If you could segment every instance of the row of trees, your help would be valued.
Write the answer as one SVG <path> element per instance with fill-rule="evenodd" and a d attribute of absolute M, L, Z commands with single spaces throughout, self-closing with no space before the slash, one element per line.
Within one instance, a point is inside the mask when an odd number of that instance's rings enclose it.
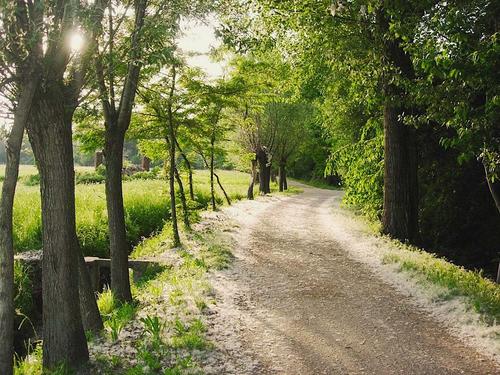
<path fill-rule="evenodd" d="M 242 17 L 230 7 L 225 13 L 221 33 L 227 43 L 240 52 L 264 55 L 273 49 L 292 69 L 290 76 L 297 86 L 296 97 L 314 104 L 318 111 L 323 135 L 331 149 L 327 172 L 338 174 L 346 188 L 346 201 L 359 207 L 366 213 L 381 220 L 383 232 L 400 240 L 441 246 L 460 246 L 480 237 L 489 239 L 482 241 L 482 255 L 494 259 L 498 248 L 494 249 L 499 220 L 491 208 L 499 208 L 499 154 L 499 63 L 498 21 L 500 14 L 499 4 L 488 0 L 460 1 L 394 1 L 390 0 L 322 1 L 291 1 L 255 0 L 235 3 L 247 10 L 248 17 Z M 461 223 L 455 219 L 465 208 L 471 217 Z M 483 221 L 487 216 L 489 224 L 479 227 L 469 222 Z M 467 208 L 457 195 L 458 190 L 463 200 L 474 199 Z M 468 194 L 464 187 L 467 183 L 474 193 Z M 453 232 L 452 227 L 463 228 L 463 233 Z M 483 198 L 489 187 L 490 197 Z M 479 171 L 476 160 L 483 164 Z M 482 181 L 475 179 L 482 172 Z"/>
<path fill-rule="evenodd" d="M 12 374 L 13 354 L 12 350 L 14 306 L 13 271 L 12 210 L 18 171 L 20 148 L 26 128 L 40 174 L 40 186 L 42 203 L 43 243 L 42 281 L 43 295 L 43 361 L 45 367 L 52 368 L 63 362 L 75 367 L 89 359 L 84 330 L 98 330 L 103 327 L 76 236 L 75 217 L 75 192 L 72 129 L 75 111 L 90 105 L 97 98 L 102 105 L 95 113 L 105 125 L 102 133 L 107 168 L 106 189 L 111 257 L 111 287 L 116 297 L 123 301 L 131 300 L 122 188 L 123 143 L 130 123 L 137 90 L 141 81 L 169 64 L 181 16 L 205 15 L 211 4 L 202 1 L 166 3 L 152 0 L 124 2 L 118 0 L 68 1 L 19 0 L 0 2 L 0 86 L 4 98 L 8 100 L 11 125 L 7 137 L 7 162 L 0 209 L 0 342 L 0 373 Z"/>

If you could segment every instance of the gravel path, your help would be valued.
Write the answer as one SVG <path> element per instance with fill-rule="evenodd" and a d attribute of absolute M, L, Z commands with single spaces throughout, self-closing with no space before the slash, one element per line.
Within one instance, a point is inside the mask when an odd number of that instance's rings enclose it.
<path fill-rule="evenodd" d="M 369 267 L 353 259 L 345 247 L 345 221 L 340 219 L 343 211 L 339 208 L 341 192 L 302 187 L 305 193 L 287 197 L 272 197 L 251 201 L 243 201 L 224 211 L 234 224 L 232 232 L 235 242 L 235 260 L 230 269 L 213 275 L 213 282 L 218 302 L 213 312 L 212 325 L 208 332 L 216 342 L 216 348 L 224 357 L 224 365 L 206 368 L 207 373 L 262 374 L 500 374 L 494 362 L 464 344 L 403 295 L 372 272 Z"/>

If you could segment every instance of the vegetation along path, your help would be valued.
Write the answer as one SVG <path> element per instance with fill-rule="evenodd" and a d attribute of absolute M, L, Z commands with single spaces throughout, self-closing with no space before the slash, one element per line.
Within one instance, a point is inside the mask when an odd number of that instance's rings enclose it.
<path fill-rule="evenodd" d="M 350 213 L 339 208 L 342 192 L 301 186 L 303 194 L 286 197 L 272 197 L 251 201 L 244 201 L 224 211 L 235 223 L 235 262 L 230 269 L 214 275 L 214 285 L 223 302 L 218 304 L 214 327 L 221 331 L 232 330 L 241 346 L 254 356 L 253 367 L 244 370 L 235 363 L 234 373 L 292 374 L 498 374 L 495 361 L 463 343 L 427 312 L 416 306 L 411 297 L 406 296 L 381 278 L 367 265 L 354 259 L 349 243 L 353 229 L 348 223 Z M 227 351 L 228 361 L 235 360 L 236 352 L 243 352 L 234 348 L 234 338 L 226 333 L 225 341 L 217 344 Z"/>

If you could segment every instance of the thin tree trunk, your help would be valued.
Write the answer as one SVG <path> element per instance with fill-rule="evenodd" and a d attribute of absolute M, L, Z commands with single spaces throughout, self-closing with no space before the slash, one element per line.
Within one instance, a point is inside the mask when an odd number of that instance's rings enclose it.
<path fill-rule="evenodd" d="M 221 182 L 219 177 L 217 173 L 214 172 L 214 175 L 217 181 L 218 185 L 222 191 L 225 197 L 226 201 L 229 204 L 227 205 L 231 205 L 231 201 Z"/>
<path fill-rule="evenodd" d="M 195 199 L 194 195 L 193 182 L 193 173 L 191 164 L 185 153 L 183 151 L 179 144 L 177 138 L 175 141 L 178 150 L 185 163 L 187 168 L 188 168 L 188 179 L 189 191 L 190 199 L 193 200 Z"/>
<path fill-rule="evenodd" d="M 128 262 L 129 247 L 126 238 L 125 213 L 123 201 L 122 175 L 123 159 L 123 145 L 124 135 L 116 131 L 108 131 L 105 148 L 106 166 L 106 178 L 105 185 L 108 219 L 108 226 L 110 242 L 110 247 L 111 289 L 118 300 L 132 302 L 132 297 L 130 285 Z M 108 129 L 112 128 L 108 124 Z"/>
<path fill-rule="evenodd" d="M 103 152 L 101 151 L 96 151 L 95 154 L 94 166 L 96 170 L 100 165 L 104 164 L 103 163 Z"/>
<path fill-rule="evenodd" d="M 172 81 L 169 93 L 168 108 L 167 107 L 168 115 L 168 136 L 164 136 L 169 149 L 169 185 L 171 205 L 171 213 L 173 237 L 173 244 L 175 248 L 181 245 L 181 243 L 178 228 L 178 224 L 176 207 L 175 186 L 175 180 L 174 182 L 176 167 L 176 155 L 175 130 L 173 112 L 172 108 L 176 82 L 176 68 L 174 64 L 172 67 Z"/>
<path fill-rule="evenodd" d="M 283 175 L 284 175 L 283 180 L 283 186 L 284 190 L 288 190 L 287 177 L 286 168 L 284 168 Z"/>
<path fill-rule="evenodd" d="M 212 210 L 216 210 L 215 192 L 214 185 L 214 150 L 215 138 L 212 134 L 211 138 L 210 155 L 210 162 L 209 166 L 210 172 L 210 182 L 211 200 Z"/>
<path fill-rule="evenodd" d="M 167 141 L 170 146 L 169 155 L 169 187 L 170 197 L 171 219 L 172 223 L 173 245 L 174 247 L 178 247 L 181 243 L 178 228 L 178 224 L 176 208 L 175 183 L 174 179 L 175 177 L 175 144 Z M 173 137 L 173 126 L 169 126 L 170 137 Z"/>
<path fill-rule="evenodd" d="M 32 79 L 21 86 L 14 118 L 14 122 L 6 143 L 6 157 L 5 176 L 2 188 L 0 207 L 0 319 L 0 365 L 0 374 L 12 374 L 13 366 L 14 314 L 14 259 L 13 236 L 13 207 L 19 169 L 20 152 L 22 144 L 24 130 L 37 84 L 38 80 Z"/>
<path fill-rule="evenodd" d="M 175 176 L 179 190 L 182 208 L 183 210 L 183 218 L 184 224 L 186 228 L 190 228 L 189 213 L 184 190 L 183 183 L 177 168 L 175 168 Z"/>
<path fill-rule="evenodd" d="M 257 161 L 256 159 L 252 159 L 251 162 L 251 178 L 249 187 L 247 193 L 247 199 L 252 200 L 254 199 L 254 193 L 253 193 L 256 176 Z"/>
<path fill-rule="evenodd" d="M 42 279 L 43 301 L 43 365 L 48 368 L 52 368 L 63 361 L 74 367 L 88 360 L 88 351 L 79 306 L 78 273 L 78 253 L 75 246 L 77 242 L 75 216 L 75 186 L 71 126 L 67 126 L 68 122 L 64 103 L 59 99 L 65 96 L 58 87 L 47 86 L 44 92 L 39 92 L 31 112 L 31 118 L 27 125 L 28 132 L 39 170 L 42 207 L 42 230 L 43 244 Z"/>
<path fill-rule="evenodd" d="M 403 111 L 388 100 L 384 106 L 384 193 L 383 232 L 402 241 L 414 241 L 418 235 L 418 195 L 416 153 L 414 129 L 404 125 L 400 119 Z"/>

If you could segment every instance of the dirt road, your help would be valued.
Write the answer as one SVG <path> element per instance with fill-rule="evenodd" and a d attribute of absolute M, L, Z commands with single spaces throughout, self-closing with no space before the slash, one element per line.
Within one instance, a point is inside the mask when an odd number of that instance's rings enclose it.
<path fill-rule="evenodd" d="M 304 193 L 284 198 L 271 197 L 253 202 L 247 201 L 239 203 L 225 212 L 237 226 L 232 230 L 235 240 L 235 262 L 231 268 L 215 276 L 214 285 L 220 301 L 214 312 L 215 322 L 209 333 L 215 337 L 222 335 L 217 347 L 226 356 L 224 368 L 208 367 L 207 371 L 241 374 L 488 374 L 499 374 L 494 362 L 466 346 L 404 296 L 371 272 L 367 266 L 352 259 L 343 242 L 345 228 L 340 216 L 341 192 L 303 187 Z"/>

